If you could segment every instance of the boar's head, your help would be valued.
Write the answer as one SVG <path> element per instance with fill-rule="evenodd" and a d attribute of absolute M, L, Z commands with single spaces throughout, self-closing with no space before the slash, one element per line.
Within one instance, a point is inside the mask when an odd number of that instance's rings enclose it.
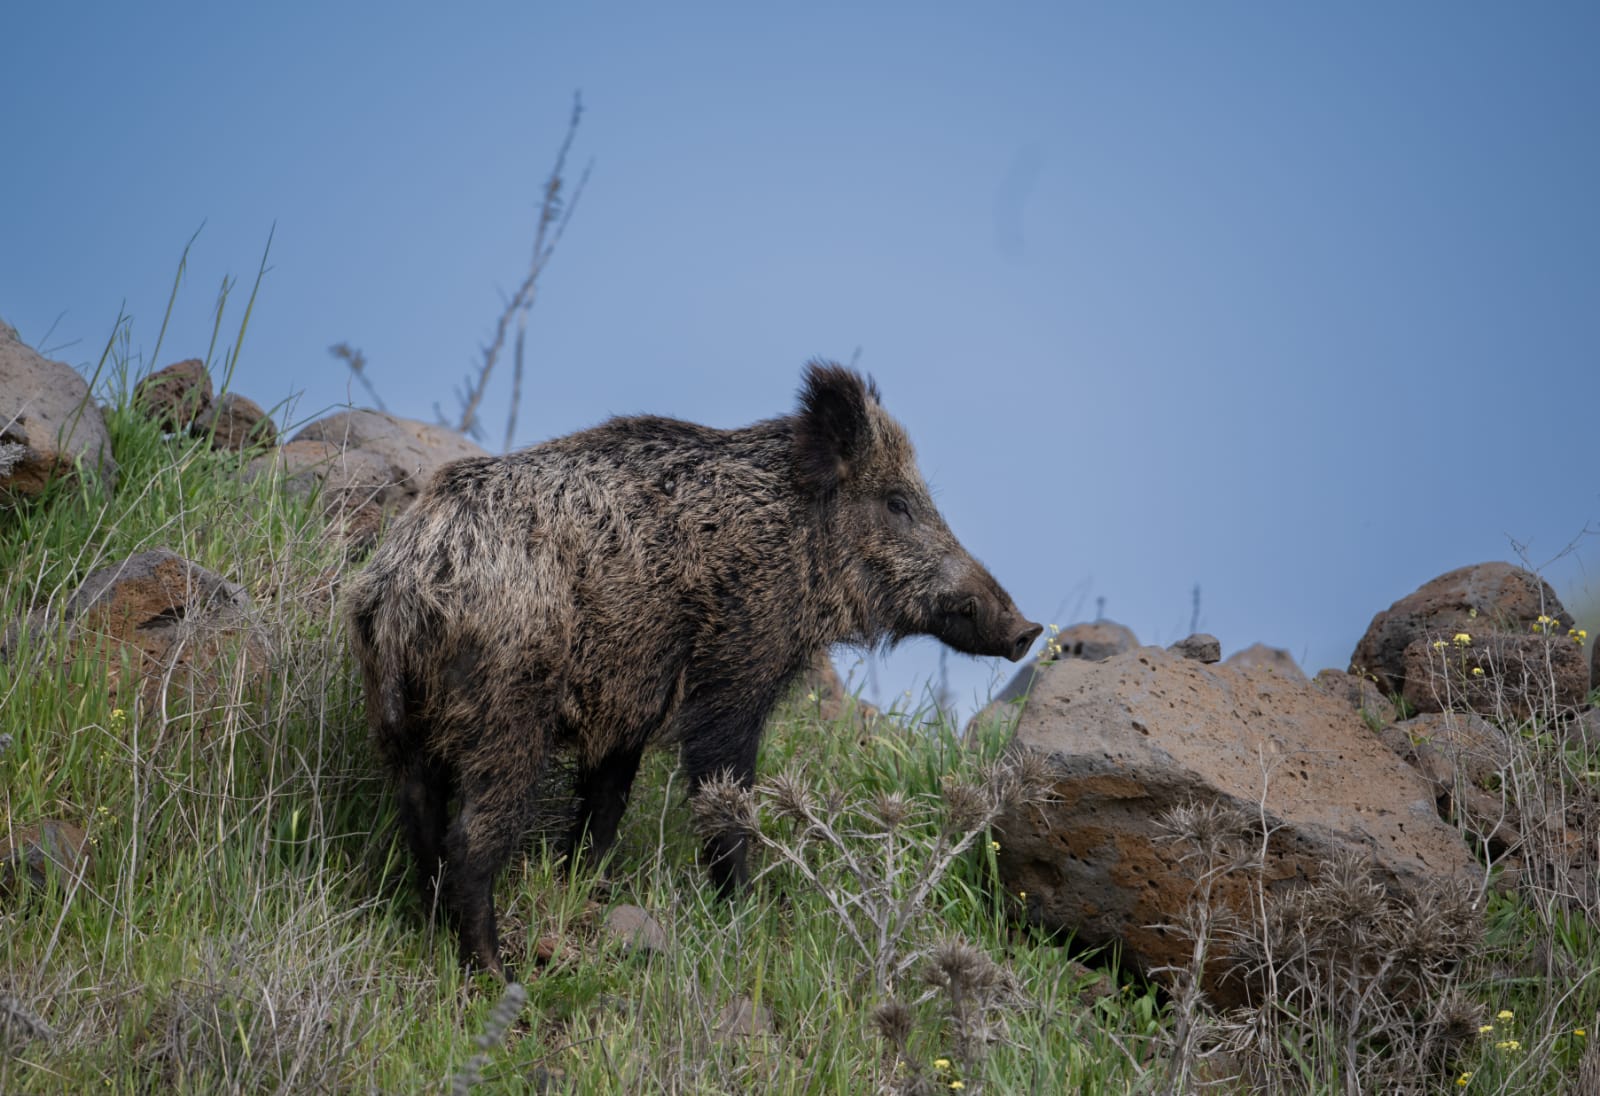
<path fill-rule="evenodd" d="M 1023 617 L 1004 588 L 958 542 L 934 504 L 916 464 L 914 450 L 903 428 L 882 408 L 877 387 L 854 372 L 834 364 L 814 362 L 807 367 L 795 424 L 795 457 L 800 485 L 817 499 L 818 512 L 842 564 L 841 593 L 864 640 L 894 642 L 916 633 L 930 635 L 966 654 L 1022 659 L 1042 628 Z"/>

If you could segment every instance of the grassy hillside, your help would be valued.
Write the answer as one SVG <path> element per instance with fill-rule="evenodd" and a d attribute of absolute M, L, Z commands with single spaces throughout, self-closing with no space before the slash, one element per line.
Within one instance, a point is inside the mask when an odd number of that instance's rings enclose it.
<path fill-rule="evenodd" d="M 313 500 L 294 499 L 267 477 L 244 483 L 241 457 L 158 432 L 116 387 L 108 416 L 121 476 L 114 492 L 67 488 L 0 514 L 0 623 L 37 614 L 0 669 L 0 827 L 60 819 L 86 830 L 93 863 L 0 896 L 0 1092 L 808 1092 L 1154 1092 L 1175 1090 L 1174 1076 L 1228 1077 L 1243 1059 L 1214 1056 L 1216 1017 L 1169 1005 L 1157 987 L 1080 967 L 1063 944 L 1015 927 L 988 880 L 994 849 L 983 831 L 961 852 L 950 787 L 986 785 L 1002 734 L 968 751 L 934 713 L 910 710 L 872 724 L 820 718 L 802 695 L 771 726 L 759 769 L 819 798 L 831 832 L 804 840 L 778 788 L 761 801 L 765 874 L 749 899 L 725 905 L 707 894 L 695 857 L 694 821 L 669 754 L 651 757 L 605 873 L 561 880 L 535 847 L 497 887 L 504 935 L 525 981 L 519 991 L 459 970 L 452 940 L 418 909 L 389 802 L 367 742 L 359 685 L 337 619 L 339 580 L 354 565 Z M 1573 1092 L 1600 996 L 1593 906 L 1515 891 L 1488 897 L 1489 948 L 1452 981 L 1460 1015 L 1495 1030 L 1458 1039 L 1454 1056 L 1417 1081 L 1419 1091 Z M 46 619 L 95 567 L 151 547 L 168 547 L 247 588 L 271 673 L 224 658 L 197 690 L 175 679 L 161 698 L 141 694 L 133 665 L 67 657 L 63 630 Z M 1333 1048 L 1342 1038 L 1381 1053 L 1395 1032 L 1339 1031 L 1311 1018 L 1273 1031 L 1305 1079 L 1296 1091 L 1361 1091 L 1362 1077 L 1341 1074 Z M 643 907 L 665 928 L 665 948 L 642 954 L 604 931 L 605 914 L 623 903 Z M 1559 770 L 1580 781 L 1600 771 L 1586 754 Z"/>

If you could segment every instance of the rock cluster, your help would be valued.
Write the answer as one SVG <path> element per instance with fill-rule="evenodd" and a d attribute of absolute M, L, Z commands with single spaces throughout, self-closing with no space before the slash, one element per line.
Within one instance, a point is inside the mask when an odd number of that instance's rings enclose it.
<path fill-rule="evenodd" d="M 1179 830 L 1193 826 L 1198 805 L 1235 821 L 1249 850 L 1250 869 L 1212 876 L 1211 900 L 1246 924 L 1259 904 L 1316 881 L 1326 865 L 1360 858 L 1390 893 L 1410 902 L 1466 882 L 1483 887 L 1493 863 L 1513 879 L 1522 849 L 1569 846 L 1582 857 L 1577 824 L 1559 809 L 1524 818 L 1504 789 L 1520 729 L 1535 715 L 1556 734 L 1580 734 L 1587 721 L 1581 638 L 1552 592 L 1535 577 L 1506 564 L 1485 564 L 1449 573 L 1378 614 L 1353 655 L 1350 670 L 1325 670 L 1309 681 L 1287 652 L 1256 645 L 1219 662 L 1214 637 L 1192 636 L 1167 649 L 1127 646 L 1095 661 L 1049 653 L 1031 673 L 1011 749 L 1045 754 L 1057 773 L 1053 801 L 1011 813 L 1000 822 L 999 880 L 1030 922 L 1090 944 L 1119 944 L 1123 956 L 1148 972 L 1189 963 L 1194 941 L 1176 922 L 1195 897 L 1200 870 Z M 1223 1004 L 1246 1001 L 1251 986 L 1230 963 L 1227 941 L 1213 941 L 1204 984 Z"/>

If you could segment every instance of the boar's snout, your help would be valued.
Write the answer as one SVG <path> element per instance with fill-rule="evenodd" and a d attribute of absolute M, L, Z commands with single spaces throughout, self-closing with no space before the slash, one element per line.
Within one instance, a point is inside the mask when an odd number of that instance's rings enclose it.
<path fill-rule="evenodd" d="M 1043 630 L 1041 625 L 1033 622 L 1023 621 L 1023 627 L 1012 640 L 1011 649 L 1006 656 L 1012 662 L 1020 661 L 1028 653 L 1034 642 Z"/>
<path fill-rule="evenodd" d="M 1004 590 L 979 566 L 964 573 L 957 590 L 941 599 L 943 603 L 929 632 L 958 651 L 981 656 L 1001 656 L 1013 661 L 1023 659 L 1042 630 L 1042 625 L 1024 619 Z"/>

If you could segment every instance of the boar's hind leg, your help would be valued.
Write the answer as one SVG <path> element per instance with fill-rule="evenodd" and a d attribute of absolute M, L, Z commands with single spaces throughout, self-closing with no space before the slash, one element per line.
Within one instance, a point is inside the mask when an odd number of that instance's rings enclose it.
<path fill-rule="evenodd" d="M 536 782 L 515 769 L 462 776 L 460 808 L 445 837 L 447 904 L 456 924 L 463 962 L 510 978 L 500 959 L 493 893 L 495 880 L 529 826 Z"/>
<path fill-rule="evenodd" d="M 587 852 L 593 863 L 598 863 L 611 847 L 626 806 L 629 792 L 638 770 L 643 745 L 635 747 L 621 747 L 606 754 L 597 762 L 581 763 L 577 776 L 577 814 L 566 845 L 568 871 L 575 869 L 580 852 Z"/>
<path fill-rule="evenodd" d="M 741 788 L 753 787 L 757 751 L 766 711 L 757 713 L 746 711 L 725 713 L 691 726 L 682 746 L 682 760 L 689 779 L 689 794 L 692 799 L 707 781 L 725 776 L 731 777 Z M 722 898 L 730 897 L 748 885 L 745 839 L 742 835 L 718 834 L 707 839 L 704 845 L 704 857 L 710 878 Z"/>
<path fill-rule="evenodd" d="M 449 768 L 430 755 L 409 758 L 400 780 L 398 803 L 401 827 L 416 862 L 424 907 L 431 916 L 435 906 L 447 825 L 447 803 L 452 790 L 453 778 Z"/>

